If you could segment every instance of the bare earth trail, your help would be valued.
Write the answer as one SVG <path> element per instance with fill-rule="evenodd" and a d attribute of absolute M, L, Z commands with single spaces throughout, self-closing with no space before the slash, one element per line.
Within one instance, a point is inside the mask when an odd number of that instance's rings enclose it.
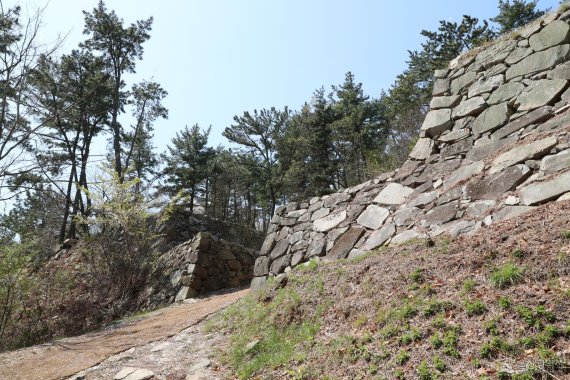
<path fill-rule="evenodd" d="M 247 294 L 250 289 L 246 289 L 226 294 L 214 295 L 205 299 L 201 299 L 194 303 L 174 305 L 154 312 L 143 319 L 100 331 L 75 337 L 62 339 L 52 343 L 27 348 L 16 351 L 0 354 L 0 380 L 64 379 L 98 365 L 114 355 L 172 337 L 196 325 L 207 316 L 228 306 Z M 194 327 L 192 334 L 198 334 Z"/>

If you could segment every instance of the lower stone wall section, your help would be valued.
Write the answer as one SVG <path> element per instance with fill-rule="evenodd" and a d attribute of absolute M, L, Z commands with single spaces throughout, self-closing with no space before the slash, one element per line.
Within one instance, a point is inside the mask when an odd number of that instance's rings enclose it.
<path fill-rule="evenodd" d="M 223 240 L 207 232 L 199 232 L 191 239 L 175 247 L 160 257 L 155 272 L 153 286 L 148 288 L 146 292 L 147 303 L 146 307 L 151 309 L 162 305 L 195 297 L 202 293 L 214 291 L 225 288 L 244 286 L 249 284 L 253 277 L 253 266 L 258 253 L 253 249 L 245 247 L 239 244 Z"/>

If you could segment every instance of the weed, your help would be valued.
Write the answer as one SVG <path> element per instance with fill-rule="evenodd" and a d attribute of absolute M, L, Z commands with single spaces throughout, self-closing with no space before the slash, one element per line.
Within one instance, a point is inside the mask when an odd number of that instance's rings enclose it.
<path fill-rule="evenodd" d="M 436 332 L 430 337 L 430 342 L 431 346 L 435 349 L 438 349 L 442 347 L 443 345 L 443 341 L 441 338 L 441 337 L 440 333 Z"/>
<path fill-rule="evenodd" d="M 491 274 L 490 279 L 491 283 L 496 287 L 502 289 L 506 288 L 517 283 L 522 279 L 523 275 L 523 269 L 513 263 L 507 263 L 502 266 L 494 269 Z"/>
<path fill-rule="evenodd" d="M 379 333 L 382 338 L 384 339 L 388 339 L 396 336 L 400 334 L 401 331 L 399 327 L 393 324 L 389 324 L 382 328 Z"/>
<path fill-rule="evenodd" d="M 465 295 L 469 293 L 476 287 L 477 283 L 472 279 L 468 279 L 464 281 L 462 287 L 462 291 L 463 295 Z"/>
<path fill-rule="evenodd" d="M 498 301 L 500 307 L 504 310 L 506 310 L 510 308 L 512 303 L 509 297 L 500 297 Z"/>
<path fill-rule="evenodd" d="M 404 365 L 410 358 L 410 354 L 405 350 L 400 350 L 397 355 L 396 354 L 395 360 L 398 365 Z"/>
<path fill-rule="evenodd" d="M 354 327 L 358 329 L 365 325 L 368 321 L 367 316 L 364 314 L 360 314 L 356 319 L 354 322 Z"/>
<path fill-rule="evenodd" d="M 413 327 L 410 331 L 400 337 L 400 344 L 409 344 L 415 341 L 418 341 L 422 339 L 422 334 L 418 329 L 414 328 Z"/>
<path fill-rule="evenodd" d="M 512 256 L 518 259 L 523 259 L 527 254 L 528 253 L 524 250 L 520 248 L 513 249 Z"/>
<path fill-rule="evenodd" d="M 446 371 L 447 367 L 444 361 L 437 355 L 436 354 L 433 358 L 433 364 L 435 369 L 442 373 Z"/>
<path fill-rule="evenodd" d="M 561 234 L 562 237 L 567 240 L 570 240 L 570 230 L 565 230 L 567 231 L 563 231 Z M 570 4 L 567 5 L 570 7 Z"/>
<path fill-rule="evenodd" d="M 403 380 L 405 379 L 405 375 L 403 370 L 402 369 L 398 369 L 394 371 L 394 375 L 395 379 L 402 380 Z"/>
<path fill-rule="evenodd" d="M 458 358 L 460 357 L 460 355 L 456 348 L 459 340 L 458 333 L 456 329 L 451 329 L 445 332 L 443 339 L 443 347 L 444 345 L 443 353 L 451 357 Z"/>
<path fill-rule="evenodd" d="M 494 336 L 498 336 L 499 335 L 499 331 L 497 325 L 497 319 L 492 319 L 488 321 L 487 321 L 484 326 L 487 333 Z"/>
<path fill-rule="evenodd" d="M 545 322 L 554 322 L 555 320 L 553 313 L 547 310 L 544 306 L 540 305 L 533 309 L 525 306 L 519 306 L 515 308 L 520 318 L 530 327 L 535 327 L 541 330 Z"/>
<path fill-rule="evenodd" d="M 433 379 L 433 375 L 425 359 L 418 365 L 417 370 L 418 376 L 420 380 L 431 380 Z"/>
<path fill-rule="evenodd" d="M 425 280 L 424 274 L 424 270 L 420 268 L 415 269 L 410 275 L 410 279 L 416 284 L 420 284 L 424 282 Z"/>
<path fill-rule="evenodd" d="M 445 311 L 450 310 L 454 307 L 452 303 L 448 301 L 444 301 L 430 300 L 425 307 L 422 313 L 423 315 L 427 317 L 432 316 L 440 312 L 444 312 Z"/>
<path fill-rule="evenodd" d="M 481 315 L 485 313 L 487 309 L 486 308 L 484 304 L 480 301 L 476 300 L 472 302 L 468 300 L 464 300 L 464 307 L 467 314 L 469 316 Z"/>
<path fill-rule="evenodd" d="M 435 318 L 432 323 L 432 326 L 436 328 L 445 328 L 446 326 L 445 320 L 445 316 L 443 313 L 439 313 Z"/>
<path fill-rule="evenodd" d="M 510 345 L 502 339 L 498 337 L 494 337 L 488 342 L 483 344 L 480 350 L 480 354 L 481 358 L 488 359 L 496 357 L 500 352 L 510 353 L 514 351 L 514 347 Z"/>

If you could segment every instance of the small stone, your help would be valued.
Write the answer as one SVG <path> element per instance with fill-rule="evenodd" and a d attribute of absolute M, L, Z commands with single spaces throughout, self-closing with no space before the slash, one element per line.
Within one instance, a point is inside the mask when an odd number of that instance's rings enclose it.
<path fill-rule="evenodd" d="M 553 155 L 548 155 L 543 158 L 540 166 L 540 170 L 546 173 L 551 173 L 563 170 L 570 168 L 570 150 L 566 150 Z"/>
<path fill-rule="evenodd" d="M 546 181 L 529 185 L 521 190 L 521 201 L 523 205 L 530 206 L 554 199 L 565 193 L 570 191 L 570 172 L 566 172 L 555 178 L 549 181 Z"/>
<path fill-rule="evenodd" d="M 505 201 L 505 205 L 512 206 L 514 205 L 518 205 L 520 201 L 520 198 L 512 195 L 511 195 L 507 197 Z"/>
<path fill-rule="evenodd" d="M 139 368 L 122 379 L 127 380 L 146 380 L 150 379 L 154 377 L 154 374 L 151 370 Z"/>
<path fill-rule="evenodd" d="M 259 277 L 254 277 L 252 280 L 250 287 L 254 291 L 259 289 L 264 285 L 267 280 L 267 278 L 266 276 L 263 276 Z"/>
<path fill-rule="evenodd" d="M 390 240 L 390 245 L 398 245 L 403 244 L 411 240 L 416 239 L 425 239 L 426 235 L 418 233 L 417 231 L 413 230 L 409 230 L 401 233 L 393 237 L 391 241 Z"/>
<path fill-rule="evenodd" d="M 380 246 L 390 239 L 396 233 L 396 228 L 395 224 L 391 223 L 384 226 L 380 229 L 376 231 L 372 232 L 366 241 L 365 246 L 364 246 L 366 250 L 372 250 Z"/>

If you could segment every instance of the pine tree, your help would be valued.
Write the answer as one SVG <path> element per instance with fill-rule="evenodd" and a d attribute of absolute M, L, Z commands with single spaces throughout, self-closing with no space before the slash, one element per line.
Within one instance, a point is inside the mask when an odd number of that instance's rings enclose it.
<path fill-rule="evenodd" d="M 528 2 L 525 0 L 513 0 L 512 4 L 510 0 L 499 0 L 498 6 L 499 10 L 499 14 L 490 20 L 498 24 L 498 33 L 505 33 L 525 25 L 545 14 L 545 11 L 539 10 L 536 9 L 538 0 L 533 0 Z"/>

